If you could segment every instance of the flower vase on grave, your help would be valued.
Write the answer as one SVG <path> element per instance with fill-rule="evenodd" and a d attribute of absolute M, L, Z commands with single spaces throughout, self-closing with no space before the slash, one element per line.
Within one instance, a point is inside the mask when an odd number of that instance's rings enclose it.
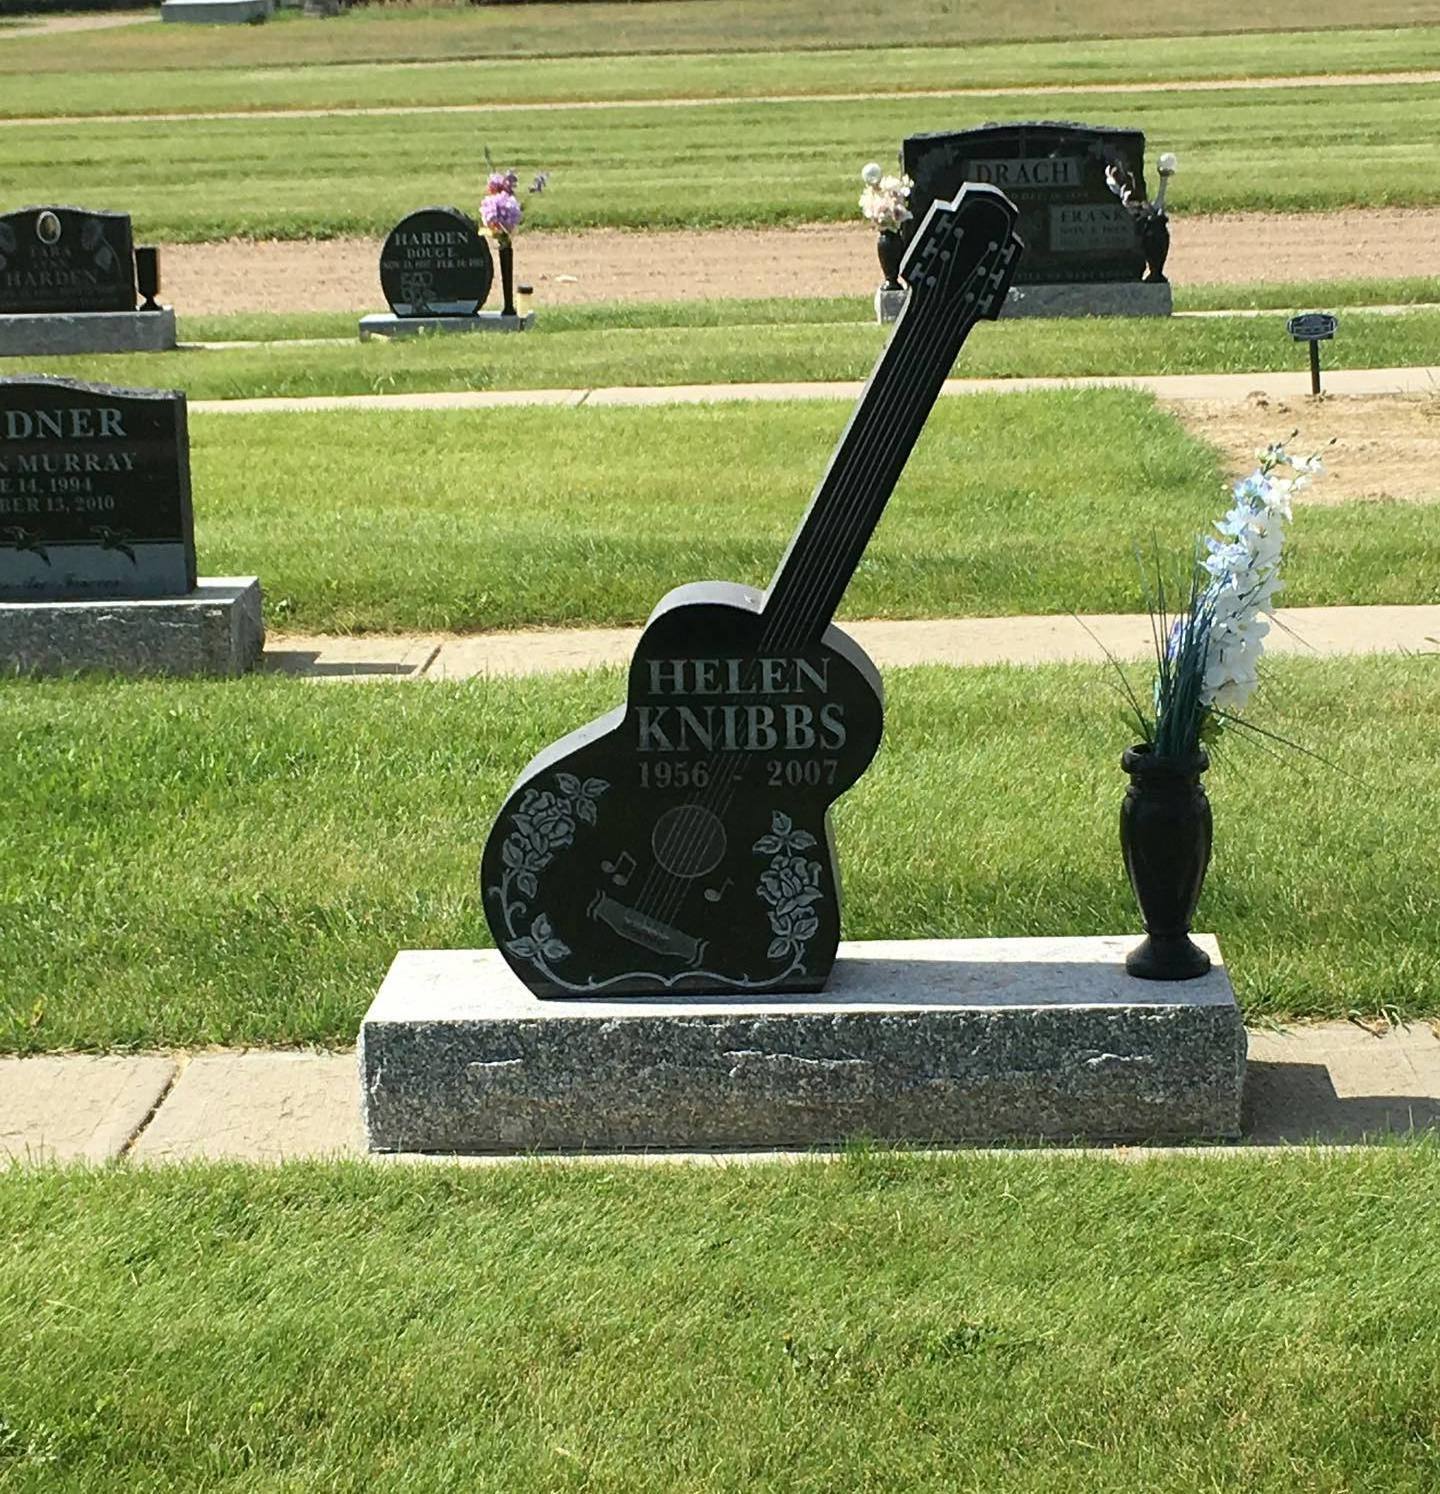
<path fill-rule="evenodd" d="M 1131 780 L 1121 808 L 1120 825 L 1122 850 L 1128 878 L 1141 910 L 1147 937 L 1125 960 L 1128 973 L 1142 979 L 1173 981 L 1195 978 L 1210 970 L 1210 957 L 1188 937 L 1211 855 L 1213 829 L 1211 807 L 1199 777 L 1210 764 L 1203 748 L 1186 757 L 1157 756 L 1147 743 L 1126 750 L 1121 763 Z"/>
<path fill-rule="evenodd" d="M 500 240 L 498 252 L 502 286 L 502 315 L 513 317 L 517 315 L 514 297 L 514 281 L 513 246 L 508 236 Z"/>
<path fill-rule="evenodd" d="M 877 250 L 879 259 L 885 278 L 883 289 L 890 290 L 900 289 L 898 275 L 905 248 L 905 241 L 902 234 L 894 230 L 882 230 L 877 235 Z"/>

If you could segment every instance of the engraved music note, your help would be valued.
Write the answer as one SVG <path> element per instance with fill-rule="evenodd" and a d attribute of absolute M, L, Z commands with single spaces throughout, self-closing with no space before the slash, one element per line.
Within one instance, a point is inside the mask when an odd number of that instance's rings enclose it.
<path fill-rule="evenodd" d="M 623 852 L 616 861 L 602 861 L 600 870 L 609 875 L 614 885 L 623 887 L 628 884 L 637 864 L 633 856 L 628 852 Z"/>
<path fill-rule="evenodd" d="M 727 877 L 724 883 L 718 888 L 706 888 L 703 895 L 706 901 L 713 904 L 721 901 L 733 882 L 733 877 Z"/>

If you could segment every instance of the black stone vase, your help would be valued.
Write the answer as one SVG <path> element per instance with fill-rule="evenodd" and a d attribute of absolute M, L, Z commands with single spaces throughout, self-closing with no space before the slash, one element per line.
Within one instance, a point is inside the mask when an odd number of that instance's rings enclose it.
<path fill-rule="evenodd" d="M 887 230 L 878 232 L 877 243 L 877 252 L 885 279 L 883 288 L 889 290 L 900 289 L 898 276 L 905 249 L 905 241 L 902 234 L 894 230 Z"/>
<path fill-rule="evenodd" d="M 502 293 L 502 314 L 506 316 L 517 316 L 514 300 L 514 280 L 513 245 L 507 237 L 498 247 L 498 256 L 501 273 Z"/>
<path fill-rule="evenodd" d="M 1121 765 L 1131 780 L 1120 811 L 1121 848 L 1129 881 L 1141 910 L 1147 938 L 1126 957 L 1127 972 L 1141 979 L 1172 981 L 1196 978 L 1210 970 L 1210 957 L 1188 937 L 1211 855 L 1213 830 L 1211 807 L 1199 777 L 1210 765 L 1203 749 L 1188 757 L 1158 757 L 1147 743 L 1125 751 Z"/>

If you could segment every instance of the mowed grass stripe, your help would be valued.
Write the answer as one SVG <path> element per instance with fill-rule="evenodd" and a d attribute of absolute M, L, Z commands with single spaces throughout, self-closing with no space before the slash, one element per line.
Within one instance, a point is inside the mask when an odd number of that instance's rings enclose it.
<path fill-rule="evenodd" d="M 874 327 L 873 298 L 865 296 L 710 299 L 606 302 L 569 306 L 544 304 L 528 336 L 536 338 L 561 333 L 661 328 L 778 326 L 845 323 Z M 1440 303 L 1440 278 L 1428 275 L 1242 284 L 1193 284 L 1172 286 L 1177 312 L 1271 310 L 1289 315 L 1298 307 L 1348 309 Z M 179 309 L 179 335 L 182 343 L 241 340 L 278 341 L 301 338 L 335 338 L 355 347 L 357 317 L 366 307 L 344 312 L 256 312 L 189 314 Z M 1052 322 L 1043 334 L 1046 344 L 1078 336 L 1109 337 L 1102 324 L 1077 327 L 1076 323 Z M 974 333 L 963 358 L 975 357 L 991 338 L 984 323 Z M 133 365 L 153 382 L 171 364 L 152 360 Z M 1280 315 L 1268 328 L 1273 332 L 1286 318 Z"/>
<path fill-rule="evenodd" d="M 858 1151 L 840 1162 L 722 1168 L 613 1165 L 385 1168 L 360 1164 L 13 1173 L 0 1180 L 0 1330 L 9 1348 L 2 1451 L 8 1489 L 59 1494 L 126 1489 L 326 1490 L 328 1494 L 551 1494 L 558 1490 L 820 1491 L 1085 1491 L 1344 1490 L 1357 1494 L 1426 1494 L 1433 1485 L 1432 1432 L 1440 1366 L 1433 1329 L 1440 1230 L 1440 1159 L 1433 1148 L 1389 1148 L 1348 1155 L 1161 1160 L 1127 1166 L 1089 1158 L 911 1158 Z"/>
<path fill-rule="evenodd" d="M 86 71 L 73 76 L 24 70 L 9 48 L 0 53 L 0 76 L 10 74 L 0 107 L 0 118 L 234 110 L 456 106 L 558 102 L 735 98 L 784 95 L 1099 85 L 1425 71 L 1440 66 L 1440 27 L 1399 30 L 1357 30 L 1284 34 L 1241 34 L 1137 45 L 1135 39 L 964 46 L 886 46 L 849 50 L 610 56 L 556 59 L 532 58 L 519 68 L 512 59 L 436 60 L 422 67 L 395 61 L 308 66 L 168 68 L 158 65 L 172 34 L 164 33 L 145 71 Z M 302 53 L 314 34 L 289 31 Z"/>
<path fill-rule="evenodd" d="M 1133 52 L 1136 67 L 1183 68 L 1185 55 L 1208 44 L 1199 38 L 1249 32 L 1262 37 L 1297 33 L 1299 48 L 1316 29 L 1355 35 L 1355 10 L 1348 0 L 1275 0 L 1251 15 L 1219 0 L 1180 0 L 1159 19 L 1160 36 L 1118 24 L 1112 7 L 1091 0 L 1059 10 L 1048 0 L 1021 0 L 978 21 L 956 15 L 952 0 L 897 0 L 882 11 L 864 0 L 650 0 L 644 4 L 596 6 L 585 4 L 474 8 L 462 5 L 368 8 L 347 14 L 341 24 L 317 28 L 281 11 L 267 25 L 227 34 L 180 26 L 11 37 L 0 56 L 0 70 L 16 74 L 172 70 L 268 70 L 304 64 L 318 69 L 344 63 L 437 61 L 691 53 L 774 53 L 894 48 L 899 39 L 908 47 L 965 48 L 967 61 L 998 43 L 1040 44 L 1110 37 Z M 1430 0 L 1375 0 L 1364 13 L 1369 26 L 1425 31 L 1436 23 Z M 1261 41 L 1263 52 L 1274 53 L 1278 43 Z"/>
<path fill-rule="evenodd" d="M 525 338 L 447 337 L 310 345 L 274 343 L 256 347 L 28 360 L 33 370 L 124 385 L 173 384 L 197 400 L 412 392 L 860 380 L 868 375 L 890 329 L 860 319 L 861 306 L 846 302 L 852 323 L 779 320 L 704 326 L 698 317 L 677 337 L 678 317 L 617 316 L 615 326 L 594 315 L 545 311 Z M 1273 316 L 1193 319 L 1133 318 L 1020 319 L 976 327 L 953 370 L 957 378 L 1222 373 L 1304 370 L 1307 356 L 1285 332 L 1286 315 L 1278 309 Z M 1325 363 L 1360 369 L 1423 366 L 1434 360 L 1440 344 L 1440 309 L 1400 314 L 1345 313 L 1341 343 L 1326 346 Z"/>
<path fill-rule="evenodd" d="M 270 625 L 294 631 L 468 631 L 522 626 L 637 624 L 669 587 L 704 577 L 766 584 L 849 415 L 848 401 L 614 409 L 196 416 L 190 423 L 198 549 L 205 573 L 262 575 Z M 1134 611 L 1138 598 L 1135 544 L 1182 549 L 1226 504 L 1215 455 L 1144 395 L 1130 391 L 1071 391 L 940 401 L 844 602 L 844 615 L 907 617 Z M 1289 605 L 1439 601 L 1440 505 L 1351 503 L 1301 508 L 1285 597 Z"/>
<path fill-rule="evenodd" d="M 0 1048 L 10 1050 L 348 1042 L 397 949 L 473 947 L 489 943 L 476 875 L 490 821 L 521 767 L 540 748 L 614 704 L 623 690 L 620 670 L 581 676 L 336 688 L 276 677 L 210 683 L 64 682 L 10 685 L 0 696 L 0 795 L 16 809 L 0 823 Z M 1440 674 L 1432 657 L 1341 661 L 1275 660 L 1254 714 L 1265 727 L 1326 755 L 1333 768 L 1236 740 L 1219 753 L 1208 781 L 1217 814 L 1216 856 L 1198 922 L 1219 935 L 1249 1018 L 1440 1011 L 1440 895 L 1433 874 L 1440 739 Z M 1112 680 L 1100 665 L 1029 669 L 907 670 L 888 674 L 887 738 L 878 761 L 836 812 L 849 939 L 1122 933 L 1138 923 L 1118 852 L 1119 754 L 1131 739 Z"/>
<path fill-rule="evenodd" d="M 857 164 L 890 154 L 913 131 L 1007 117 L 1082 117 L 1093 114 L 1093 98 L 1061 93 L 968 99 L 963 112 L 915 98 L 852 103 L 725 104 L 701 112 L 648 107 L 515 112 L 488 124 L 484 115 L 416 115 L 403 121 L 404 150 L 396 150 L 396 121 L 369 117 L 193 121 L 181 130 L 169 123 L 76 123 L 9 127 L 4 133 L 10 191 L 19 200 L 46 200 L 58 191 L 86 203 L 124 205 L 143 237 L 189 242 L 239 236 L 294 238 L 384 232 L 417 203 L 466 197 L 455 162 L 477 162 L 479 140 L 522 168 L 552 171 L 552 192 L 531 207 L 535 226 L 556 228 L 749 226 L 843 220 L 855 216 Z M 1430 154 L 1440 123 L 1440 90 L 1408 84 L 1341 88 L 1127 95 L 1106 100 L 1107 122 L 1144 128 L 1152 148 L 1179 151 L 1186 173 L 1173 205 L 1183 211 L 1313 211 L 1354 206 L 1429 204 L 1440 200 Z M 474 166 L 472 193 L 480 190 L 480 167 Z"/>

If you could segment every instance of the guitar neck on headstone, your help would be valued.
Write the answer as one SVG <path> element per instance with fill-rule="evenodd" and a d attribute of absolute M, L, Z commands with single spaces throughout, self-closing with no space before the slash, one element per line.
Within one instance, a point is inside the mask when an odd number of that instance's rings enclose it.
<path fill-rule="evenodd" d="M 1015 231 L 1017 208 L 996 188 L 967 183 L 952 202 L 933 202 L 908 249 L 899 274 L 909 289 L 906 302 L 766 594 L 764 613 L 769 644 L 796 646 L 819 636 L 834 614 L 967 334 L 978 319 L 998 317 L 1023 247 Z"/>

